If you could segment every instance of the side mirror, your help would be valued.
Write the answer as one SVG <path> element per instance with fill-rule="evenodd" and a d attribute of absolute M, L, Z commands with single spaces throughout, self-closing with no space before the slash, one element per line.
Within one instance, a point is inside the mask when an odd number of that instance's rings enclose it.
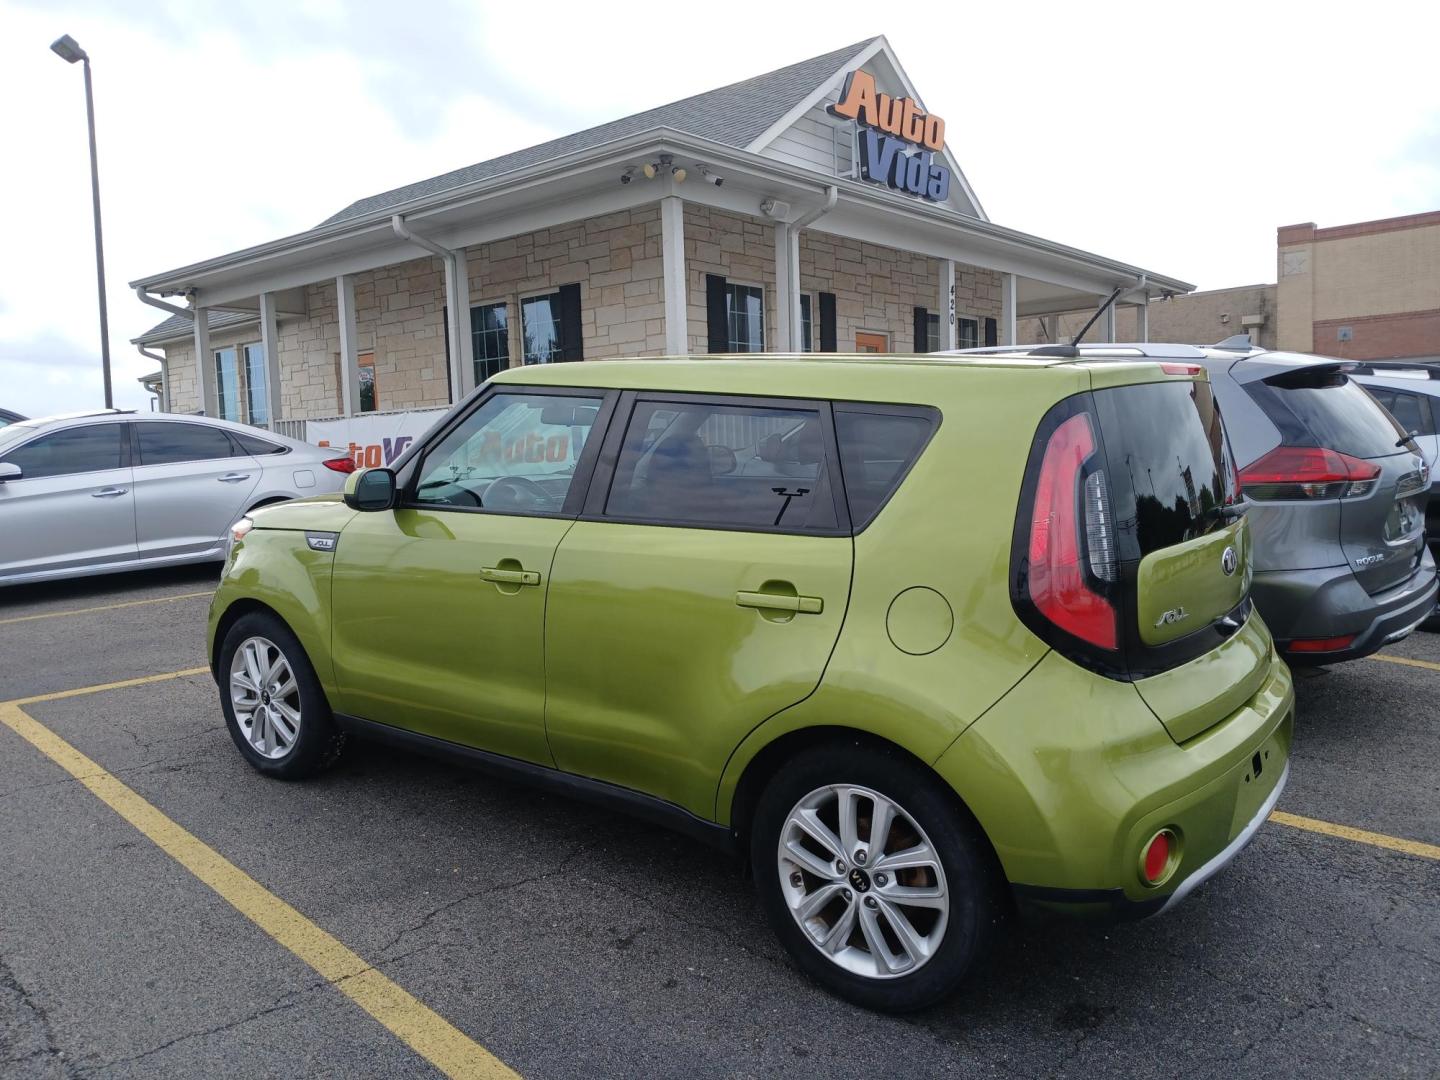
<path fill-rule="evenodd" d="M 0 482 L 19 479 L 22 478 L 23 474 L 21 467 L 13 463 L 5 462 L 0 464 Z"/>
<path fill-rule="evenodd" d="M 396 492 L 396 476 L 392 470 L 385 468 L 371 468 L 353 473 L 347 478 L 343 491 L 343 501 L 352 509 L 370 512 L 390 509 L 394 504 Z"/>

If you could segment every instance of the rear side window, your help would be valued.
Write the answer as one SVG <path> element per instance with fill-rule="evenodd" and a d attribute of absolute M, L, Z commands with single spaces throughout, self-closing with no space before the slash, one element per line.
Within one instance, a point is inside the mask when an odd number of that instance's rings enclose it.
<path fill-rule="evenodd" d="M 761 407 L 695 400 L 639 400 L 628 423 L 604 513 L 608 517 L 659 524 L 789 532 L 832 531 L 837 527 L 823 417 L 819 409 L 787 406 Z"/>
<path fill-rule="evenodd" d="M 835 414 L 836 433 L 844 476 L 844 484 L 854 531 L 859 532 L 869 524 L 894 493 L 924 448 L 938 423 L 938 412 L 928 407 L 869 411 L 865 406 L 837 406 Z"/>
<path fill-rule="evenodd" d="M 110 423 L 73 428 L 42 436 L 4 455 L 2 461 L 20 466 L 23 479 L 34 479 L 116 469 L 122 467 L 122 424 Z"/>
<path fill-rule="evenodd" d="M 1139 559 L 1150 553 L 1209 533 L 1227 524 L 1216 510 L 1235 500 L 1234 472 L 1219 411 L 1209 383 L 1176 381 L 1128 386 L 1097 391 L 1094 396 L 1108 463 L 1109 483 L 1120 558 Z"/>
<path fill-rule="evenodd" d="M 225 459 L 236 456 L 237 451 L 226 432 L 220 429 L 189 423 L 142 421 L 135 424 L 138 441 L 141 465 L 175 464 L 184 462 Z"/>
<path fill-rule="evenodd" d="M 1381 387 L 1367 386 L 1369 392 L 1394 418 L 1403 429 L 1414 434 L 1427 435 L 1435 433 L 1428 400 L 1420 395 Z"/>
<path fill-rule="evenodd" d="M 268 441 L 242 432 L 230 432 L 231 437 L 236 440 L 244 451 L 252 455 L 259 456 L 277 454 L 286 452 L 286 447 Z"/>
<path fill-rule="evenodd" d="M 1246 390 L 1281 432 L 1283 444 L 1289 446 L 1317 446 L 1360 458 L 1384 457 L 1396 453 L 1396 441 L 1407 434 L 1364 388 L 1331 367 L 1302 369 L 1246 385 Z"/>

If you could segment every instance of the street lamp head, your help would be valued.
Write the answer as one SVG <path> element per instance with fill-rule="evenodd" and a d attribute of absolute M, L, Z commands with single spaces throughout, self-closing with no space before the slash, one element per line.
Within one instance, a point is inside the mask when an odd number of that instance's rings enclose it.
<path fill-rule="evenodd" d="M 49 48 L 68 63 L 74 63 L 84 60 L 88 60 L 88 55 L 70 35 L 66 34 L 55 40 Z"/>

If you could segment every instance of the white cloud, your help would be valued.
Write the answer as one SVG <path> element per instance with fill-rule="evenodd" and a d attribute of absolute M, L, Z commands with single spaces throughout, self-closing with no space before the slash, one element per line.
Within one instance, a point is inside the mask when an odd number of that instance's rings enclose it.
<path fill-rule="evenodd" d="M 99 402 L 98 347 L 81 72 L 48 53 L 49 41 L 69 31 L 93 54 L 95 70 L 115 380 L 121 403 L 141 403 L 135 377 L 154 368 L 127 341 L 163 316 L 135 301 L 126 280 L 308 228 L 352 200 L 886 32 L 930 107 L 947 117 L 951 146 L 995 221 L 1213 287 L 1274 279 L 1274 228 L 1305 219 L 1331 224 L 1440 207 L 1440 106 L 1428 53 L 1440 23 L 1433 4 L 1269 5 L 1226 0 L 1121 11 L 1101 4 L 931 6 L 924 15 L 841 0 L 823 7 L 730 1 L 719 18 L 673 3 L 527 5 L 308 0 L 302 4 L 187 0 L 125 9 L 67 0 L 26 7 L 0 0 L 0 146 L 6 147 L 0 198 L 8 213 L 0 256 L 0 405 L 41 413 Z M 63 355 L 68 383 L 51 383 Z"/>

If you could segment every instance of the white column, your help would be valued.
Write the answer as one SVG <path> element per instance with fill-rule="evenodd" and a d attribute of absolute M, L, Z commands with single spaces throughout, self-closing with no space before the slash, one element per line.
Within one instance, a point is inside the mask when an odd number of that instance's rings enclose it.
<path fill-rule="evenodd" d="M 1017 345 L 1016 276 L 1012 273 L 1006 273 L 1001 275 L 1001 312 L 998 330 L 998 344 L 1009 346 Z"/>
<path fill-rule="evenodd" d="M 197 411 L 208 416 L 216 416 L 218 412 L 216 385 L 217 374 L 208 331 L 208 308 L 198 307 L 194 310 L 193 325 L 196 372 Z"/>
<path fill-rule="evenodd" d="M 941 260 L 937 299 L 940 322 L 940 337 L 939 346 L 941 350 L 952 350 L 958 348 L 958 328 L 956 306 L 955 279 L 955 267 L 954 260 Z"/>
<path fill-rule="evenodd" d="M 1115 303 L 1106 307 L 1098 323 L 1099 333 L 1099 340 L 1108 343 L 1114 342 L 1116 337 Z"/>
<path fill-rule="evenodd" d="M 789 352 L 798 353 L 804 349 L 804 332 L 801 306 L 800 255 L 800 228 L 788 225 L 784 228 L 789 238 L 785 246 L 785 255 L 788 262 L 789 279 L 792 284 L 788 299 L 788 307 L 790 319 L 790 339 L 788 344 Z M 818 311 L 812 311 L 812 332 L 811 351 L 818 350 L 817 330 Z"/>
<path fill-rule="evenodd" d="M 468 255 L 464 249 L 453 251 L 451 256 L 444 259 L 447 309 L 449 333 L 449 355 L 451 359 L 450 384 L 452 399 L 458 402 L 475 388 L 475 370 L 470 317 Z"/>
<path fill-rule="evenodd" d="M 360 394 L 358 356 L 353 275 L 341 275 L 336 278 L 337 304 L 340 344 L 340 371 L 341 409 L 344 416 L 357 415 L 360 409 Z"/>
<path fill-rule="evenodd" d="M 690 353 L 688 326 L 687 277 L 685 261 L 683 214 L 683 201 L 677 196 L 667 196 L 659 200 L 662 231 L 662 255 L 665 332 L 665 352 L 670 355 L 680 356 Z"/>
<path fill-rule="evenodd" d="M 275 431 L 275 426 L 282 417 L 281 404 L 282 399 L 278 344 L 277 317 L 273 292 L 260 293 L 259 302 L 260 328 L 266 375 L 267 401 L 270 429 Z"/>
<path fill-rule="evenodd" d="M 1047 332 L 1048 343 L 1053 344 L 1060 344 L 1060 320 L 1058 315 L 1049 315 L 1045 317 L 1044 321 Z"/>
<path fill-rule="evenodd" d="M 1136 320 L 1136 342 L 1148 342 L 1149 338 L 1148 313 L 1148 300 L 1135 306 Z"/>

